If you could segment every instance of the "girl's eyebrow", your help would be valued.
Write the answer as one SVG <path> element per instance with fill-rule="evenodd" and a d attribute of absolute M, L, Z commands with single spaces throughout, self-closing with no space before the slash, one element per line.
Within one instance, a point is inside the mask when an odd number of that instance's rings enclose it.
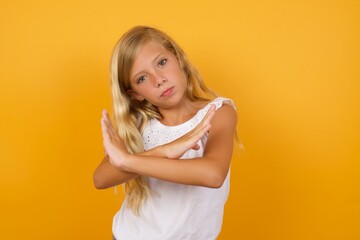
<path fill-rule="evenodd" d="M 153 59 L 152 63 L 156 62 L 159 57 L 163 54 L 163 52 L 159 52 L 161 53 L 159 54 Z"/>
<path fill-rule="evenodd" d="M 165 53 L 161 52 L 157 55 L 156 56 L 152 61 L 152 63 L 155 63 L 159 57 L 163 54 Z M 139 74 L 144 70 L 142 70 L 132 76 L 131 79 L 135 78 L 138 74 Z"/>

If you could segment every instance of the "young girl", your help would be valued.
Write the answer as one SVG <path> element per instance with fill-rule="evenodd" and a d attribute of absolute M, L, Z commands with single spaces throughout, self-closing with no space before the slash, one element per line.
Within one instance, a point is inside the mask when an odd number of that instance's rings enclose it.
<path fill-rule="evenodd" d="M 94 173 L 94 183 L 98 190 L 124 184 L 127 196 L 121 208 L 113 219 L 113 234 L 115 239 L 120 240 L 146 239 L 163 240 L 191 239 L 200 240 L 216 239 L 221 229 L 224 207 L 229 191 L 229 168 L 232 155 L 237 116 L 231 100 L 215 96 L 204 84 L 195 68 L 190 63 L 182 49 L 166 34 L 154 28 L 138 26 L 125 33 L 114 48 L 111 66 L 111 84 L 114 106 L 113 124 L 107 112 L 103 111 L 101 122 L 103 139 L 106 155 Z"/>

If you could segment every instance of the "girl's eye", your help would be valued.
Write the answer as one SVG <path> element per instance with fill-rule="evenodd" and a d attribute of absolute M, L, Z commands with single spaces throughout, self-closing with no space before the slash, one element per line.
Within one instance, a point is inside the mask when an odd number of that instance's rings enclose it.
<path fill-rule="evenodd" d="M 159 67 L 163 66 L 167 63 L 167 59 L 161 59 L 158 64 Z"/>
<path fill-rule="evenodd" d="M 138 78 L 136 83 L 139 84 L 146 80 L 146 76 L 141 76 Z"/>

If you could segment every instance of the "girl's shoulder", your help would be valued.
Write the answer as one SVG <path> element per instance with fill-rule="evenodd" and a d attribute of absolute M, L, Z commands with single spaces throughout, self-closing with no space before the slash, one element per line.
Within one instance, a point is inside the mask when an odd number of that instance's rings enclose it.
<path fill-rule="evenodd" d="M 206 104 L 201 110 L 207 112 L 207 110 L 212 106 L 210 105 L 215 105 L 216 109 L 216 110 L 220 108 L 225 104 L 229 105 L 235 109 L 236 111 L 236 107 L 232 99 L 228 98 L 221 97 L 217 97 Z"/>
<path fill-rule="evenodd" d="M 222 97 L 218 97 L 214 99 L 206 102 L 201 102 L 195 103 L 194 107 L 196 108 L 194 115 L 188 120 L 181 124 L 175 126 L 171 126 L 163 125 L 158 119 L 154 118 L 150 119 L 149 123 L 151 124 L 149 125 L 155 126 L 159 128 L 165 128 L 174 130 L 176 128 L 190 127 L 191 128 L 195 127 L 205 116 L 207 112 L 212 105 L 215 105 L 216 109 L 217 110 L 223 106 L 226 105 L 232 106 L 231 107 L 236 110 L 235 104 L 234 103 L 231 99 Z"/>
<path fill-rule="evenodd" d="M 215 105 L 215 109 L 217 110 L 221 108 L 225 105 L 228 105 L 236 111 L 236 107 L 232 99 L 228 98 L 220 97 L 218 97 L 214 99 L 205 104 L 196 114 L 193 119 L 197 122 L 200 122 L 205 116 L 209 109 L 212 105 Z"/>

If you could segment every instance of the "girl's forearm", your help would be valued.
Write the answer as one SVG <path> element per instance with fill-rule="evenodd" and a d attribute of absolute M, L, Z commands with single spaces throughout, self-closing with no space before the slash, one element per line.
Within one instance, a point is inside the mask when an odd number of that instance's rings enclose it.
<path fill-rule="evenodd" d="M 127 171 L 133 172 L 138 174 L 172 182 L 189 185 L 194 185 L 215 188 L 221 187 L 222 184 L 226 177 L 228 170 L 224 168 L 224 164 L 219 164 L 219 162 L 214 159 L 210 159 L 207 157 L 203 157 L 191 159 L 170 159 L 162 157 L 151 156 L 147 155 L 148 156 L 140 155 L 130 155 L 124 162 L 123 168 Z"/>
<path fill-rule="evenodd" d="M 94 173 L 93 178 L 94 184 L 97 189 L 104 189 L 116 186 L 121 184 L 138 176 L 137 174 L 132 173 L 121 170 L 120 170 L 111 164 L 108 156 L 105 156 L 101 163 L 100 164 L 96 169 Z"/>
<path fill-rule="evenodd" d="M 95 171 L 93 177 L 94 184 L 97 189 L 104 189 L 116 186 L 124 183 L 138 176 L 138 174 L 131 172 L 122 170 L 112 165 L 109 160 L 107 155 L 102 161 Z M 163 153 L 159 147 L 158 147 L 151 150 L 141 153 L 136 154 L 140 156 L 164 157 Z"/>

